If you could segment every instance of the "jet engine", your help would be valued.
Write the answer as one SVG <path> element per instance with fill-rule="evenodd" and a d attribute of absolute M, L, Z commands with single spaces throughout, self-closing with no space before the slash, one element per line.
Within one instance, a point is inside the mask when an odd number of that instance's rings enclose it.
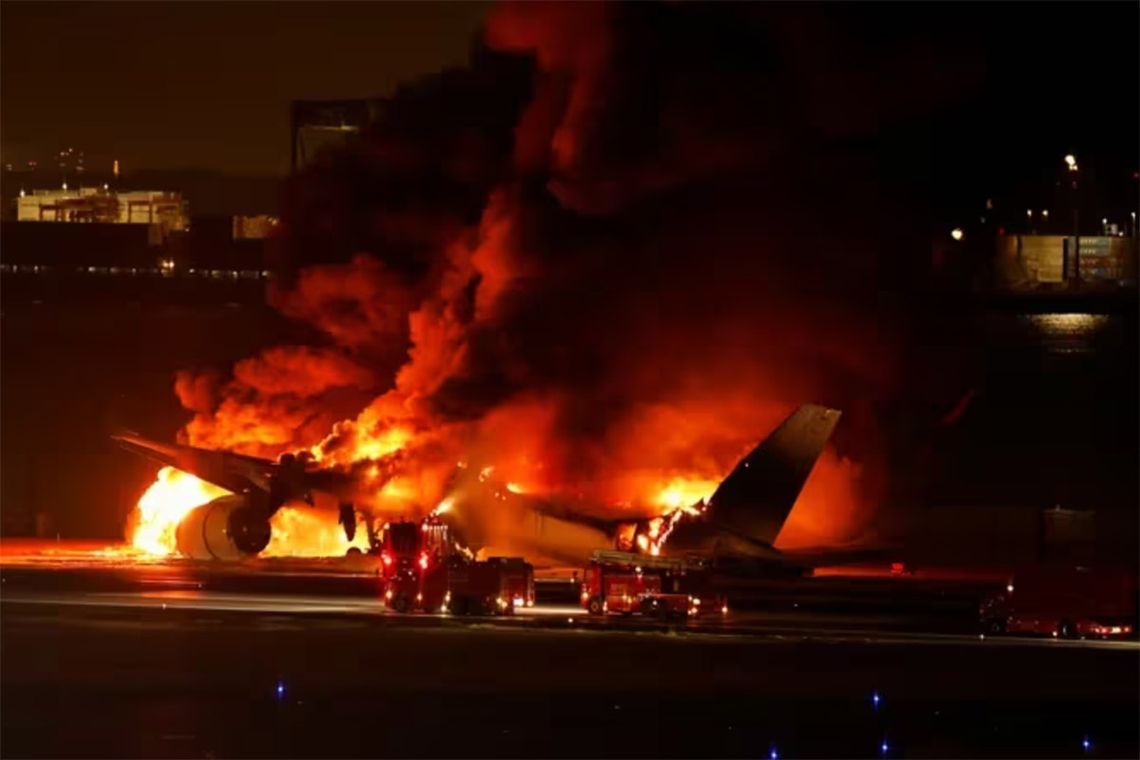
<path fill-rule="evenodd" d="M 260 553 L 269 543 L 271 532 L 268 511 L 257 508 L 247 496 L 231 494 L 218 498 L 191 511 L 179 524 L 176 530 L 176 543 L 179 553 L 191 559 L 235 561 Z"/>

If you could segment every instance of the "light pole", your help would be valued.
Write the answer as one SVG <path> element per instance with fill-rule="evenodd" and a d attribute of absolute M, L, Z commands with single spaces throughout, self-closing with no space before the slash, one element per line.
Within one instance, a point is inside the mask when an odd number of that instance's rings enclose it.
<path fill-rule="evenodd" d="M 1071 176 L 1070 186 L 1072 191 L 1073 228 L 1072 260 L 1073 270 L 1073 279 L 1079 286 L 1080 280 L 1080 272 L 1079 265 L 1080 261 L 1079 242 L 1079 193 L 1078 176 L 1079 168 L 1076 158 L 1073 154 L 1064 155 L 1064 161 Z"/>

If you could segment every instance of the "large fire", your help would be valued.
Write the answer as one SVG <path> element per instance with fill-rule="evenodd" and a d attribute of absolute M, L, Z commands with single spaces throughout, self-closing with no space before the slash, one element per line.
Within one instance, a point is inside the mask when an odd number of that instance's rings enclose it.
<path fill-rule="evenodd" d="M 132 547 L 142 553 L 154 556 L 167 556 L 176 552 L 176 530 L 179 523 L 195 508 L 230 492 L 173 467 L 164 467 L 158 473 L 155 481 L 144 493 L 138 503 L 132 520 L 133 524 L 129 536 Z"/>
<path fill-rule="evenodd" d="M 135 551 L 153 557 L 171 556 L 177 552 L 176 531 L 180 522 L 195 509 L 230 492 L 173 467 L 164 467 L 158 473 L 155 480 L 140 499 L 132 516 L 128 540 Z M 367 531 L 359 530 L 352 541 L 348 540 L 335 512 L 315 509 L 306 505 L 284 505 L 271 518 L 271 539 L 262 556 L 328 557 L 345 555 L 350 549 L 368 550 Z"/>
<path fill-rule="evenodd" d="M 271 303 L 300 326 L 308 344 L 268 347 L 225 371 L 180 372 L 174 390 L 192 417 L 181 434 L 190 445 L 267 457 L 300 452 L 359 477 L 358 510 L 416 518 L 449 501 L 458 462 L 469 462 L 489 491 L 474 507 L 489 525 L 517 499 L 584 505 L 617 522 L 657 515 L 632 541 L 658 552 L 678 520 L 702 510 L 720 478 L 798 403 L 822 399 L 839 407 L 891 393 L 895 368 L 892 335 L 866 313 L 864 297 L 877 295 L 879 262 L 862 244 L 815 234 L 798 256 L 786 256 L 787 241 L 803 237 L 802 214 L 833 181 L 826 171 L 804 173 L 758 148 L 781 131 L 739 141 L 747 132 L 711 130 L 705 117 L 688 124 L 683 107 L 658 124 L 662 103 L 641 103 L 646 92 L 684 100 L 702 87 L 670 87 L 642 78 L 685 71 L 659 67 L 613 70 L 643 56 L 619 54 L 618 41 L 642 45 L 649 30 L 559 4 L 506 5 L 487 20 L 487 44 L 502 53 L 532 56 L 540 76 L 514 94 L 497 69 L 480 69 L 498 56 L 479 57 L 475 75 L 402 87 L 389 112 L 418 116 L 393 119 L 296 178 L 282 211 L 282 251 L 299 269 L 270 288 Z M 855 522 L 860 470 L 830 453 L 828 480 L 813 476 L 785 540 L 803 543 L 841 539 Z M 282 512 L 271 553 L 344 552 L 334 525 L 301 529 L 311 513 Z M 173 526 L 194 504 L 160 510 L 164 525 L 150 527 L 134 543 L 170 552 Z M 503 111 L 475 126 L 450 108 L 474 102 Z M 694 78 L 716 90 L 732 79 L 702 65 Z M 641 126 L 661 139 L 633 142 L 639 113 L 653 117 Z M 726 119 L 735 124 L 740 99 L 728 97 Z M 874 434 L 874 414 L 861 416 L 864 432 Z M 875 249 L 878 236 L 856 224 Z M 871 440 L 858 432 L 850 451 Z M 309 532 L 328 536 L 302 546 Z"/>
<path fill-rule="evenodd" d="M 352 541 L 348 540 L 334 512 L 314 509 L 306 506 L 285 505 L 276 512 L 271 519 L 271 540 L 260 556 L 331 557 L 343 556 L 352 548 L 366 553 L 369 549 L 367 532 L 361 528 L 357 530 Z"/>

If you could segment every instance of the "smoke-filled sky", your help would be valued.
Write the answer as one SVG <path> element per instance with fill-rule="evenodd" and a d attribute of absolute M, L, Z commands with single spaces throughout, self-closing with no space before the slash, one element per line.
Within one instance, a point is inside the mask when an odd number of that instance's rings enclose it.
<path fill-rule="evenodd" d="M 942 24 L 911 7 L 516 3 L 494 7 L 469 64 L 404 85 L 386 106 L 384 118 L 355 144 L 326 156 L 290 182 L 282 218 L 281 252 L 300 272 L 278 283 L 272 300 L 286 314 L 311 325 L 320 337 L 311 345 L 275 347 L 224 372 L 182 373 L 178 397 L 195 416 L 184 435 L 197 444 L 263 454 L 313 447 L 326 462 L 371 464 L 398 449 L 393 471 L 403 493 L 422 510 L 445 496 L 456 461 L 494 465 L 504 478 L 552 498 L 580 498 L 612 508 L 647 506 L 672 477 L 715 481 L 795 404 L 814 400 L 846 410 L 845 421 L 814 480 L 820 492 L 815 538 L 851 538 L 850 518 L 883 498 L 893 427 L 886 421 L 913 408 L 946 408 L 970 389 L 968 350 L 923 353 L 931 224 L 946 175 L 962 180 L 964 166 L 1001 160 L 1012 120 L 978 110 L 980 103 L 1017 104 L 1007 53 L 987 46 L 995 35 L 942 8 Z M 1025 139 L 1058 158 L 1070 147 Z M 1128 110 L 1109 107 L 1110 121 L 1128 121 Z"/>
<path fill-rule="evenodd" d="M 289 154 L 285 116 L 289 99 L 392 94 L 379 123 L 342 151 L 325 155 L 287 183 L 274 251 L 285 274 L 274 283 L 271 304 L 307 332 L 308 340 L 260 348 L 232 366 L 185 366 L 174 386 L 189 421 L 181 435 L 196 444 L 267 455 L 310 447 L 330 462 L 366 465 L 403 450 L 384 465 L 421 509 L 443 497 L 457 461 L 491 464 L 528 491 L 622 508 L 643 505 L 672 477 L 716 478 L 797 403 L 818 401 L 846 412 L 811 490 L 826 508 L 808 534 L 850 539 L 850 515 L 863 515 L 916 469 L 896 455 L 977 385 L 976 346 L 941 325 L 958 323 L 928 306 L 931 232 L 955 204 L 981 205 L 1077 152 L 1086 171 L 1130 177 L 1137 164 L 1136 5 L 668 3 L 473 4 L 321 4 L 3 5 L 3 147 L 55 143 L 80 133 L 132 165 L 205 167 L 237 172 L 279 172 Z M 29 40 L 55 39 L 45 63 Z"/>
<path fill-rule="evenodd" d="M 462 62 L 490 6 L 477 2 L 435 3 L 222 3 L 120 2 L 47 3 L 8 1 L 0 10 L 3 155 L 8 161 L 47 156 L 68 146 L 87 152 L 89 166 L 100 166 L 116 156 L 129 168 L 208 168 L 232 173 L 283 174 L 289 165 L 288 106 L 293 99 L 365 97 L 388 94 L 401 82 Z M 798 25 L 775 33 L 795 40 L 796 67 L 811 75 L 798 85 L 818 88 L 833 104 L 819 106 L 817 117 L 837 120 L 837 128 L 860 123 L 870 112 L 849 107 L 871 87 L 890 81 L 892 67 L 903 77 L 926 76 L 919 96 L 937 105 L 963 86 L 961 109 L 947 123 L 947 133 L 959 136 L 953 157 L 970 156 L 976 182 L 1038 166 L 1036 155 L 1072 150 L 1135 158 L 1136 78 L 1136 4 L 871 4 L 801 7 L 770 13 L 800 17 Z M 748 50 L 736 69 L 757 66 L 760 51 Z M 885 139 L 881 124 L 862 123 L 864 135 Z M 847 41 L 831 39 L 841 29 Z"/>

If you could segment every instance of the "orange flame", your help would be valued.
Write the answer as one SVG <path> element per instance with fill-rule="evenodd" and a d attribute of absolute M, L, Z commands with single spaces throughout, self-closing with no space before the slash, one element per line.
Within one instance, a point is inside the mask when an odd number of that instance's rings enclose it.
<path fill-rule="evenodd" d="M 699 502 L 707 501 L 715 491 L 718 485 L 718 480 L 696 477 L 692 478 L 680 477 L 674 477 L 666 483 L 660 486 L 655 499 L 655 503 L 672 511 L 690 509 Z"/>
<path fill-rule="evenodd" d="M 349 542 L 335 512 L 303 506 L 293 506 L 287 505 L 280 508 L 271 519 L 271 538 L 267 547 L 261 552 L 260 556 L 273 557 L 285 556 L 302 557 L 331 557 L 344 556 L 349 550 L 354 548 L 366 553 L 369 549 L 367 531 L 358 528 L 353 540 Z"/>
<path fill-rule="evenodd" d="M 141 497 L 134 512 L 130 534 L 130 544 L 137 551 L 154 556 L 167 556 L 176 552 L 176 527 L 195 508 L 230 492 L 173 467 L 164 467 L 158 473 L 155 481 Z"/>
<path fill-rule="evenodd" d="M 144 492 L 133 513 L 129 530 L 129 543 L 136 552 L 156 557 L 170 556 L 177 552 L 176 537 L 177 526 L 194 509 L 230 492 L 173 467 L 164 467 L 158 472 L 155 482 Z M 359 530 L 352 541 L 347 540 L 336 513 L 307 507 L 286 505 L 277 511 L 271 520 L 271 539 L 262 556 L 328 557 L 345 555 L 351 547 L 365 552 L 369 549 L 367 531 Z"/>

